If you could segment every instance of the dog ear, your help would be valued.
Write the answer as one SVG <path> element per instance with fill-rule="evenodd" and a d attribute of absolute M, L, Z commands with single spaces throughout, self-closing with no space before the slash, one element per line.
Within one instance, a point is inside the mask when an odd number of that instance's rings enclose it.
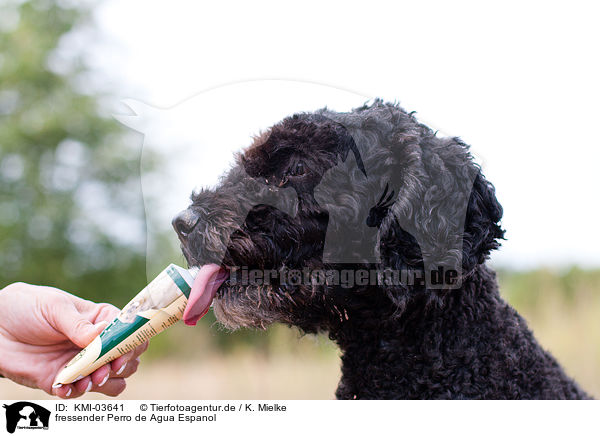
<path fill-rule="evenodd" d="M 399 193 L 396 201 L 382 225 L 381 256 L 386 267 L 412 271 L 417 274 L 422 272 L 424 284 L 431 289 L 458 288 L 477 265 L 484 262 L 492 249 L 497 248 L 504 233 L 498 224 L 502 215 L 502 208 L 496 198 L 493 186 L 486 180 L 468 152 L 468 147 L 456 138 L 444 140 L 432 138 L 429 143 L 412 144 L 410 148 L 404 147 L 398 161 L 411 162 L 402 169 L 395 172 L 411 175 L 396 184 Z M 435 283 L 441 274 L 444 278 L 441 283 Z"/>
<path fill-rule="evenodd" d="M 499 222 L 502 217 L 503 210 L 495 195 L 495 190 L 492 184 L 485 179 L 483 175 L 479 171 L 475 179 L 469 200 L 465 221 L 463 241 L 463 266 L 467 271 L 471 271 L 475 266 L 484 262 L 487 258 L 492 250 L 497 249 L 500 245 L 498 240 L 504 238 L 504 230 L 500 227 Z"/>

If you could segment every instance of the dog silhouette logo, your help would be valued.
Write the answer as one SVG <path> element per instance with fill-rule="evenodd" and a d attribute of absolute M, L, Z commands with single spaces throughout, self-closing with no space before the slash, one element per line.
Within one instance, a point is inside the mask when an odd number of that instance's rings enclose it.
<path fill-rule="evenodd" d="M 49 421 L 51 412 L 43 407 L 31 402 L 26 402 L 17 402 L 10 405 L 4 405 L 6 417 L 6 428 L 9 433 L 14 433 L 16 429 L 42 429 L 47 430 L 49 426 Z"/>

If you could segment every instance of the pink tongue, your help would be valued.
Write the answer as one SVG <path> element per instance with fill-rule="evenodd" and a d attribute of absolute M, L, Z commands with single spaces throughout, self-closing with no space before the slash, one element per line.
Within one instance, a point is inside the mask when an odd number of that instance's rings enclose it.
<path fill-rule="evenodd" d="M 227 279 L 228 275 L 227 271 L 215 264 L 209 264 L 202 266 L 195 279 L 189 295 L 188 302 L 183 317 L 185 324 L 194 326 L 201 317 L 205 315 L 208 311 L 216 293 L 220 285 Z"/>

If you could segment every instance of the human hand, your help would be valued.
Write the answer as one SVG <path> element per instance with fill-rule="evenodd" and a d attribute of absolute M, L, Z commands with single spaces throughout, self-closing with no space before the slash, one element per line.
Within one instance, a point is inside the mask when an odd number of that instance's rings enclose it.
<path fill-rule="evenodd" d="M 55 288 L 17 283 L 8 286 L 0 291 L 0 374 L 18 383 L 29 387 L 41 389 L 48 393 L 64 398 L 76 398 L 91 390 L 111 396 L 118 396 L 126 387 L 125 379 L 136 371 L 139 363 L 139 357 L 147 348 L 147 342 L 131 352 L 98 369 L 90 375 L 74 383 L 57 388 L 52 388 L 52 384 L 57 374 L 80 350 L 86 346 L 115 318 L 119 311 L 116 307 L 105 303 L 98 304 L 75 296 Z"/>

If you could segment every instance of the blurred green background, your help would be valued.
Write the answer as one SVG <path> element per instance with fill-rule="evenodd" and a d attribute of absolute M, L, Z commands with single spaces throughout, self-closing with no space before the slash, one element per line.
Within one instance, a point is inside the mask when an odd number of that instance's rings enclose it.
<path fill-rule="evenodd" d="M 71 29 L 90 25 L 88 11 L 58 3 L 39 1 L 7 2 L 0 5 L 0 288 L 17 281 L 55 286 L 96 301 L 107 301 L 121 308 L 146 282 L 144 210 L 142 200 L 139 169 L 141 137 L 112 119 L 104 103 L 107 97 L 88 85 L 89 72 L 81 56 L 61 57 L 57 49 Z M 284 326 L 273 326 L 267 332 L 249 331 L 226 332 L 218 327 L 211 312 L 193 330 L 180 324 L 153 339 L 139 372 L 131 380 L 123 398 L 333 398 L 339 375 L 338 349 L 324 337 L 303 336 Z M 543 346 L 551 351 L 588 392 L 600 396 L 600 270 L 571 267 L 559 270 L 499 271 L 502 293 L 526 319 Z M 45 394 L 0 380 L 0 398 L 46 398 Z"/>

